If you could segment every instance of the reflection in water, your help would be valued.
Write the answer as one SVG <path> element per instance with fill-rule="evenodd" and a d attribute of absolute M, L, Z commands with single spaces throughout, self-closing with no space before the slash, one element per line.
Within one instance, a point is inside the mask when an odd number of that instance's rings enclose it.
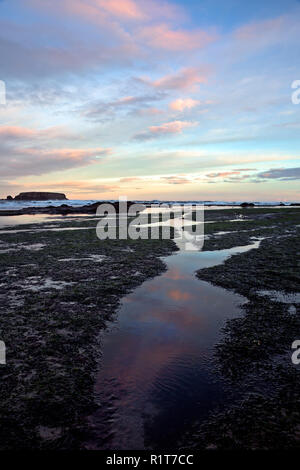
<path fill-rule="evenodd" d="M 92 216 L 86 214 L 82 215 L 83 214 L 69 215 L 47 214 L 21 214 L 23 215 L 8 216 L 4 216 L 0 215 L 0 228 L 10 227 L 22 225 L 27 224 L 33 224 L 48 223 L 50 224 L 54 222 L 65 222 L 85 220 L 89 220 Z"/>
<path fill-rule="evenodd" d="M 211 409 L 222 401 L 222 384 L 212 363 L 213 346 L 218 340 L 221 328 L 227 319 L 239 315 L 239 306 L 247 299 L 195 278 L 195 270 L 221 263 L 232 254 L 258 247 L 259 241 L 250 246 L 211 252 L 180 252 L 165 259 L 168 269 L 164 274 L 146 282 L 125 298 L 118 313 L 117 322 L 110 325 L 110 331 L 103 336 L 104 349 L 96 385 L 96 394 L 99 407 L 90 418 L 93 435 L 86 444 L 86 448 L 99 449 L 116 449 L 175 448 L 183 433 L 195 420 L 202 421 Z"/>

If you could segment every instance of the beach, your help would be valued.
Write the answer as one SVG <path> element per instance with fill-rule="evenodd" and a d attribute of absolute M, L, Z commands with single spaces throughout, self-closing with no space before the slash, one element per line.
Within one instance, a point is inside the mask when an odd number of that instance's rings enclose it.
<path fill-rule="evenodd" d="M 280 438 L 286 448 L 297 444 L 297 398 L 296 393 L 297 371 L 290 361 L 291 347 L 299 332 L 299 279 L 298 266 L 300 213 L 298 208 L 243 208 L 205 210 L 205 240 L 202 252 L 188 253 L 180 252 L 174 240 L 98 240 L 95 229 L 98 219 L 93 216 L 59 217 L 22 225 L 18 215 L 18 225 L 7 225 L 0 230 L 1 290 L 1 338 L 6 344 L 7 364 L 1 367 L 1 449 L 108 449 L 119 443 L 119 448 L 128 449 L 160 448 L 164 446 L 206 448 L 273 448 Z M 260 431 L 246 423 L 251 419 L 258 423 Z M 241 418 L 245 431 L 241 433 Z"/>

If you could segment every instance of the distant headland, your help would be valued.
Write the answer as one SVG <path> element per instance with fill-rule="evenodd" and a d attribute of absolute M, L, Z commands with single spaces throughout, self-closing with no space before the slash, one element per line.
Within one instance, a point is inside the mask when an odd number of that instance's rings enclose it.
<path fill-rule="evenodd" d="M 64 193 L 46 192 L 22 192 L 13 198 L 12 196 L 7 196 L 7 200 L 17 200 L 24 201 L 22 200 L 32 201 L 36 201 L 57 200 L 67 200 L 67 198 Z"/>

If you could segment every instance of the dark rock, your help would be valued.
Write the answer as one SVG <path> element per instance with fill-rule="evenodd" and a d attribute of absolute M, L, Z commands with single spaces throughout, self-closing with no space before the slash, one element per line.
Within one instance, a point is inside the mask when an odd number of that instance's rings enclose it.
<path fill-rule="evenodd" d="M 38 201 L 51 200 L 67 200 L 66 196 L 62 193 L 42 192 L 22 192 L 13 199 L 18 200 L 34 200 Z"/>
<path fill-rule="evenodd" d="M 7 198 L 7 200 L 13 200 L 13 197 L 10 195 L 8 195 Z"/>
<path fill-rule="evenodd" d="M 242 207 L 253 207 L 256 205 L 253 203 L 244 202 L 239 205 Z"/>
<path fill-rule="evenodd" d="M 8 216 L 30 214 L 30 215 L 39 214 L 64 214 L 62 215 L 71 214 L 96 214 L 98 206 L 102 204 L 107 203 L 107 201 L 101 201 L 94 203 L 75 207 L 65 204 L 59 206 L 33 207 L 28 207 L 20 209 L 12 210 L 0 210 L 0 216 Z M 114 203 L 110 203 L 114 206 L 116 213 L 119 213 L 120 209 L 118 201 Z M 127 201 L 127 211 L 134 202 Z"/>

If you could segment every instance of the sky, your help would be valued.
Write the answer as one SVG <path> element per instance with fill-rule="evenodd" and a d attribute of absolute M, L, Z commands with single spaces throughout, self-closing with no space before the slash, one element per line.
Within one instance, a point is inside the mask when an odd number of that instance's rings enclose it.
<path fill-rule="evenodd" d="M 38 0 L 0 0 L 0 198 L 26 191 L 47 191 L 64 192 L 69 199 L 117 199 L 120 195 L 139 200 L 213 200 L 300 201 L 300 1 L 296 0 L 226 0 Z"/>

